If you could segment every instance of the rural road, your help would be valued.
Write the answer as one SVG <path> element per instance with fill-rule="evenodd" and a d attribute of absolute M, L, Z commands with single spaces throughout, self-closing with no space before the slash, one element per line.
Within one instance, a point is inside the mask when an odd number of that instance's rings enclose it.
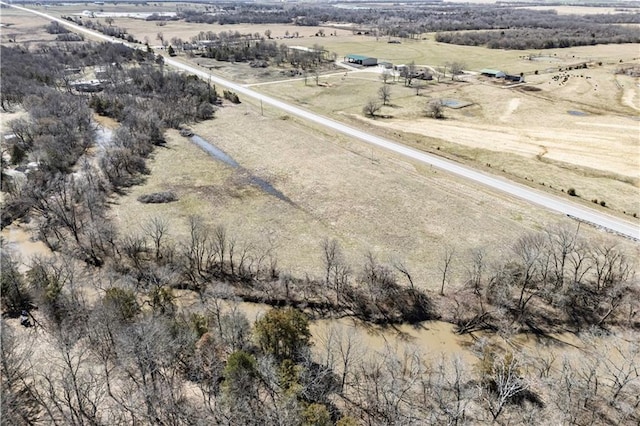
<path fill-rule="evenodd" d="M 170 58 L 165 58 L 165 64 L 202 77 L 212 82 L 228 88 L 243 96 L 247 96 L 301 118 L 398 154 L 419 162 L 433 166 L 445 171 L 548 209 L 640 241 L 640 226 L 623 219 L 597 211 L 562 198 L 515 183 L 503 178 L 487 174 L 457 163 L 400 144 L 351 127 L 323 116 L 259 93 L 242 85 L 220 78 L 196 66 L 192 66 Z M 8 5 L 17 9 L 35 14 L 47 19 L 61 23 L 77 31 L 105 41 L 123 44 L 138 50 L 141 46 L 125 42 L 73 24 L 68 21 L 40 12 L 17 6 Z M 1 1 L 0 4 L 9 5 Z"/>

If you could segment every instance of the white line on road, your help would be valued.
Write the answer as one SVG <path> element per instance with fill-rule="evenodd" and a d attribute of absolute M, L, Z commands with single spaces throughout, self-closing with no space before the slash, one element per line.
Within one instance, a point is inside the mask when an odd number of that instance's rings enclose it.
<path fill-rule="evenodd" d="M 443 170 L 554 211 L 562 213 L 571 217 L 640 241 L 640 226 L 630 222 L 528 187 L 494 176 L 473 169 L 443 158 L 423 152 L 351 127 L 331 119 L 262 94 L 236 83 L 220 78 L 205 71 L 170 58 L 165 58 L 165 64 L 189 72 L 226 87 L 240 94 L 250 97 L 304 119 L 321 125 L 349 136 Z M 123 44 L 136 49 L 141 48 L 87 29 L 58 18 L 46 14 L 21 7 L 9 5 L 18 9 L 36 14 L 45 18 L 59 22 L 76 30 L 110 42 Z"/>

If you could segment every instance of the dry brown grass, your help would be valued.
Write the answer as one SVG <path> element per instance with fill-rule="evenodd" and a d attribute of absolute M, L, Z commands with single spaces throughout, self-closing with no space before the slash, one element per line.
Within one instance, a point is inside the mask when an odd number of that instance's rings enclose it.
<path fill-rule="evenodd" d="M 339 239 L 353 265 L 361 265 L 367 251 L 372 251 L 382 261 L 404 261 L 414 275 L 418 286 L 435 289 L 439 281 L 437 266 L 445 243 L 456 246 L 461 257 L 472 247 L 483 246 L 500 256 L 500 247 L 523 233 L 566 219 L 530 205 L 459 180 L 441 172 L 371 148 L 356 141 L 308 127 L 268 109 L 262 118 L 258 108 L 244 104 L 220 109 L 215 120 L 194 126 L 193 130 L 229 154 L 244 167 L 269 181 L 294 203 L 289 204 L 248 185 L 236 172 L 218 161 L 210 158 L 186 139 L 170 131 L 168 148 L 158 150 L 150 163 L 151 173 L 146 184 L 133 189 L 112 208 L 121 228 L 135 232 L 146 219 L 156 215 L 171 218 L 174 236 L 184 236 L 186 216 L 194 214 L 201 215 L 211 224 L 223 224 L 239 242 L 251 243 L 262 250 L 273 246 L 282 268 L 297 275 L 321 273 L 321 242 L 324 237 Z M 172 189 L 180 198 L 178 202 L 162 205 L 143 205 L 135 200 L 140 194 Z M 458 264 L 458 276 L 465 270 Z M 593 237 L 596 232 L 582 228 Z"/>
<path fill-rule="evenodd" d="M 565 71 L 571 76 L 564 84 L 554 79 L 560 72 L 526 76 L 529 85 L 540 91 L 528 91 L 506 87 L 484 78 L 468 77 L 466 82 L 429 82 L 419 96 L 400 82 L 392 84 L 392 106 L 383 108 L 381 114 L 393 118 L 368 120 L 362 117 L 362 107 L 367 99 L 375 98 L 382 83 L 375 72 L 358 72 L 343 76 L 322 77 L 330 87 L 319 87 L 299 81 L 257 86 L 257 90 L 381 133 L 393 138 L 429 151 L 445 152 L 461 161 L 471 162 L 477 166 L 559 194 L 573 187 L 587 204 L 595 207 L 591 200 L 606 200 L 608 212 L 615 212 L 630 219 L 633 213 L 640 214 L 638 202 L 640 175 L 640 126 L 637 120 L 640 92 L 637 78 L 614 74 L 618 65 L 595 65 L 588 69 Z M 446 109 L 447 120 L 433 120 L 423 116 L 422 111 L 429 99 L 452 98 L 474 103 L 469 107 L 458 110 Z M 583 116 L 571 115 L 569 111 L 584 112 Z"/>
<path fill-rule="evenodd" d="M 30 44 L 45 43 L 55 40 L 56 35 L 49 34 L 43 29 L 50 21 L 27 12 L 23 12 L 13 8 L 3 7 L 1 10 L 0 21 L 3 26 L 0 32 L 0 41 L 4 44 L 9 45 L 13 43 Z"/>
<path fill-rule="evenodd" d="M 271 248 L 277 253 L 281 268 L 296 274 L 319 274 L 321 267 L 320 243 L 324 237 L 339 239 L 354 266 L 361 264 L 364 254 L 371 249 L 382 261 L 404 261 L 421 287 L 433 288 L 439 281 L 437 266 L 444 244 L 456 245 L 461 256 L 472 247 L 483 246 L 496 249 L 526 231 L 540 229 L 548 224 L 567 219 L 525 203 L 454 178 L 449 175 L 312 126 L 302 124 L 278 111 L 267 109 L 263 118 L 257 106 L 243 99 L 244 104 L 222 108 L 216 120 L 194 126 L 195 131 L 231 155 L 244 167 L 267 180 L 292 200 L 293 204 L 285 203 L 248 184 L 246 178 L 213 159 L 174 132 L 169 132 L 167 148 L 158 149 L 150 164 L 152 172 L 145 185 L 132 188 L 128 195 L 117 199 L 112 213 L 125 232 L 138 232 L 144 221 L 153 216 L 171 217 L 174 237 L 183 237 L 186 232 L 186 217 L 194 214 L 202 216 L 211 224 L 224 224 L 240 242 L 254 245 L 259 252 Z M 633 201 L 638 188 L 597 174 L 585 174 L 585 169 L 554 159 L 552 149 L 546 154 L 552 161 L 539 161 L 529 147 L 519 154 L 517 144 L 509 149 L 463 144 L 456 135 L 467 127 L 482 136 L 483 126 L 495 126 L 491 134 L 508 133 L 519 117 L 523 128 L 540 119 L 539 128 L 551 126 L 542 110 L 553 107 L 557 116 L 568 117 L 565 105 L 553 106 L 559 98 L 544 99 L 547 93 L 516 92 L 480 84 L 463 83 L 430 85 L 423 97 L 416 97 L 413 91 L 396 83 L 392 100 L 395 106 L 384 109 L 395 119 L 362 122 L 360 99 L 373 95 L 381 83 L 375 74 L 356 73 L 343 80 L 341 76 L 322 77 L 332 85 L 322 88 L 297 82 L 264 86 L 259 89 L 427 150 L 439 151 L 479 165 L 492 164 L 491 170 L 504 169 L 509 175 L 553 184 L 555 188 L 575 187 L 584 198 L 605 188 Z M 451 97 L 474 100 L 491 99 L 496 101 L 449 113 L 450 118 L 440 125 L 452 136 L 430 134 L 427 130 L 436 124 L 418 117 L 419 105 L 430 97 Z M 161 205 L 143 205 L 136 200 L 139 195 L 171 189 L 180 197 L 178 202 Z M 615 196 L 597 196 L 618 209 Z M 411 123 L 423 123 L 423 129 L 409 129 Z M 567 122 L 559 121 L 554 125 L 563 129 L 568 128 Z M 459 265 L 457 273 L 463 276 L 464 270 Z M 583 186 L 573 182 L 580 176 Z M 623 162 L 634 157 L 622 155 Z M 172 34 L 162 27 L 165 37 Z M 598 233 L 582 228 L 592 236 Z"/>

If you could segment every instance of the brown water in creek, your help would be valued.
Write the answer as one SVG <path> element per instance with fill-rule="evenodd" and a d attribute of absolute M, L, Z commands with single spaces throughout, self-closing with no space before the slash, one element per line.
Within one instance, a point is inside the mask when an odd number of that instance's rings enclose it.
<path fill-rule="evenodd" d="M 453 324 L 440 321 L 427 321 L 414 326 L 406 324 L 387 327 L 382 327 L 365 324 L 350 318 L 322 319 L 310 321 L 310 329 L 315 349 L 320 351 L 331 333 L 335 334 L 334 338 L 344 338 L 348 335 L 363 354 L 383 351 L 386 345 L 396 352 L 402 352 L 406 349 L 416 348 L 420 353 L 433 357 L 459 355 L 468 362 L 475 359 L 473 355 L 468 349 L 474 342 L 473 336 L 467 335 L 461 336 L 455 333 Z M 225 302 L 222 306 L 223 310 L 237 309 L 243 313 L 251 324 L 271 309 L 268 305 L 244 302 Z M 188 310 L 198 310 L 200 302 L 195 293 L 178 289 L 174 294 L 180 300 L 179 305 Z"/>
<path fill-rule="evenodd" d="M 20 268 L 21 272 L 25 272 L 29 265 L 32 258 L 38 256 L 47 256 L 51 254 L 50 250 L 43 242 L 34 240 L 28 228 L 24 225 L 14 223 L 2 229 L 1 234 L 4 247 L 17 257 L 20 264 Z"/>
<path fill-rule="evenodd" d="M 320 351 L 331 333 L 343 337 L 349 335 L 364 355 L 382 351 L 387 347 L 398 353 L 414 348 L 429 358 L 450 357 L 456 354 L 469 363 L 476 359 L 469 349 L 482 334 L 470 335 L 459 335 L 455 333 L 453 324 L 441 321 L 426 321 L 416 325 L 403 324 L 394 326 L 382 327 L 362 323 L 351 318 L 341 318 L 339 319 L 322 319 L 311 321 L 310 328 L 315 349 Z M 35 256 L 47 256 L 52 253 L 42 241 L 34 241 L 27 226 L 23 224 L 11 224 L 1 231 L 4 246 L 19 256 L 20 267 L 23 272 L 28 269 L 31 259 Z M 235 307 L 245 314 L 251 324 L 270 309 L 268 305 L 244 302 L 232 302 L 224 301 L 222 308 L 227 311 Z M 200 302 L 195 292 L 175 290 L 179 305 L 188 310 L 197 309 Z M 519 334 L 513 341 L 516 346 L 530 350 L 545 350 L 546 345 L 529 336 Z M 579 339 L 572 335 L 559 335 L 554 337 L 558 347 L 576 349 L 581 345 Z"/>

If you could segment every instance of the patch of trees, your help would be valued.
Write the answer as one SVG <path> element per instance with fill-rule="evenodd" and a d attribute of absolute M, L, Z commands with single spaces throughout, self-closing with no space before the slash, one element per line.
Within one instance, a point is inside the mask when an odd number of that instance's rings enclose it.
<path fill-rule="evenodd" d="M 70 33 L 70 30 L 69 30 L 58 22 L 54 21 L 49 24 L 49 25 L 45 26 L 45 30 L 50 34 L 65 34 Z"/>
<path fill-rule="evenodd" d="M 103 92 L 92 96 L 90 106 L 95 109 L 98 114 L 109 116 L 119 121 L 125 122 L 128 116 L 126 108 L 142 109 L 153 113 L 161 126 L 175 128 L 192 121 L 208 119 L 214 115 L 214 105 L 220 104 L 219 97 L 214 87 L 192 75 L 185 75 L 169 71 L 154 64 L 145 64 L 144 66 L 119 69 L 115 67 L 111 69 L 112 75 L 109 83 Z M 160 135 L 155 131 L 149 135 L 156 143 Z"/>
<path fill-rule="evenodd" d="M 9 126 L 16 137 L 12 146 L 11 159 L 12 163 L 19 164 L 30 154 L 37 158 L 41 169 L 51 173 L 67 173 L 85 151 L 93 145 L 94 135 L 94 129 L 91 119 L 91 112 L 88 108 L 86 99 L 67 93 L 54 90 L 46 90 L 39 96 L 30 95 L 22 100 L 22 106 L 29 114 L 29 119 L 18 119 L 10 122 Z"/>
<path fill-rule="evenodd" d="M 359 26 L 359 31 L 372 35 L 411 38 L 417 37 L 426 32 L 451 32 L 475 30 L 510 30 L 511 38 L 526 39 L 526 43 L 532 43 L 530 47 L 509 47 L 525 45 L 521 40 L 511 40 L 511 46 L 496 38 L 482 42 L 477 38 L 467 37 L 463 34 L 442 36 L 442 41 L 460 44 L 477 44 L 488 45 L 491 40 L 495 48 L 545 48 L 537 46 L 554 42 L 558 48 L 569 42 L 571 46 L 598 43 L 627 43 L 637 39 L 637 30 L 616 24 L 640 24 L 640 13 L 621 13 L 580 16 L 576 15 L 559 15 L 554 11 L 539 11 L 504 5 L 462 5 L 435 3 L 418 9 L 410 5 L 386 5 L 363 9 L 349 9 L 320 5 L 260 5 L 246 4 L 223 7 L 216 13 L 211 13 L 207 10 L 182 10 L 179 16 L 189 22 L 224 23 L 287 23 L 305 26 L 316 26 L 331 22 L 348 22 Z M 534 43 L 536 37 L 543 37 L 542 43 Z"/>
<path fill-rule="evenodd" d="M 122 39 L 129 42 L 140 43 L 130 34 L 128 34 L 125 28 L 114 26 L 110 24 L 104 24 L 97 20 L 95 21 L 87 19 L 82 19 L 81 17 L 67 16 L 63 16 L 62 18 L 75 24 L 81 26 L 97 31 L 109 36 Z"/>
<path fill-rule="evenodd" d="M 204 57 L 212 58 L 221 61 L 225 61 L 244 62 L 258 60 L 269 60 L 276 57 L 280 52 L 276 42 L 270 42 L 263 40 L 257 40 L 255 41 L 248 41 L 239 43 L 234 41 L 228 42 L 222 41 L 211 46 L 207 46 L 203 53 Z"/>
<path fill-rule="evenodd" d="M 67 50 L 76 54 L 72 57 L 59 49 L 50 47 L 35 53 L 20 48 L 2 49 L 6 59 L 13 59 L 10 66 L 2 67 L 2 78 L 20 84 L 3 93 L 3 106 L 21 105 L 28 113 L 28 117 L 11 121 L 9 125 L 15 137 L 7 147 L 11 156 L 10 163 L 3 162 L 3 167 L 20 167 L 29 162 L 36 164 L 37 169 L 7 185 L 11 190 L 4 202 L 2 222 L 3 226 L 31 211 L 41 218 L 39 224 L 42 238 L 50 247 L 56 248 L 68 237 L 87 262 L 101 264 L 107 251 L 111 250 L 103 239 L 111 239 L 108 223 L 94 220 L 103 217 L 104 200 L 110 191 L 118 191 L 140 182 L 147 170 L 145 160 L 156 146 L 164 144 L 164 127 L 178 127 L 184 123 L 212 118 L 218 98 L 215 89 L 196 77 L 167 72 L 155 62 L 154 55 L 111 44 L 78 46 Z M 100 94 L 88 98 L 75 94 L 70 87 L 69 75 L 63 71 L 69 66 L 85 66 L 91 64 L 91 57 L 95 61 L 109 60 L 106 66 L 100 61 L 107 88 Z M 95 144 L 95 128 L 90 107 L 100 114 L 113 117 L 122 123 L 110 141 L 101 141 L 96 161 L 86 158 L 87 150 Z M 128 61 L 136 61 L 140 67 L 127 66 Z"/>
<path fill-rule="evenodd" d="M 242 34 L 238 32 L 225 32 L 215 33 L 210 31 L 206 32 L 202 31 L 197 35 L 192 37 L 191 44 L 184 43 L 181 39 L 174 40 L 175 44 L 185 50 L 198 52 L 201 56 L 215 59 L 221 61 L 251 62 L 253 66 L 265 67 L 270 61 L 279 66 L 283 64 L 288 63 L 295 68 L 304 70 L 317 68 L 327 62 L 332 62 L 332 59 L 325 56 L 326 52 L 322 46 L 316 44 L 308 51 L 291 49 L 285 44 L 278 45 L 276 41 L 268 40 L 258 33 L 252 34 Z"/>
<path fill-rule="evenodd" d="M 640 36 L 636 30 L 627 27 L 598 25 L 580 26 L 573 24 L 571 26 L 547 28 L 530 28 L 506 29 L 499 31 L 456 32 L 440 33 L 436 34 L 436 41 L 454 44 L 478 46 L 486 46 L 493 49 L 538 49 L 561 48 L 576 46 L 617 43 L 640 43 Z"/>
<path fill-rule="evenodd" d="M 454 356 L 433 357 L 409 345 L 399 348 L 388 344 L 376 351 L 351 327 L 332 324 L 318 329 L 312 342 L 308 315 L 291 307 L 271 309 L 251 324 L 238 307 L 221 303 L 222 285 L 212 286 L 188 309 L 178 304 L 175 293 L 158 281 L 141 286 L 133 279 L 77 264 L 74 259 L 60 253 L 49 259 L 37 259 L 23 278 L 19 273 L 3 274 L 3 282 L 15 280 L 14 288 L 20 288 L 38 308 L 33 329 L 20 328 L 14 320 L 2 319 L 0 358 L 3 419 L 13 424 L 88 423 L 186 424 L 209 423 L 261 425 L 448 424 L 498 423 L 503 424 L 596 424 L 600 423 L 631 424 L 638 422 L 640 379 L 637 369 L 640 358 L 637 342 L 630 336 L 608 336 L 598 330 L 581 334 L 585 346 L 572 352 L 551 345 L 540 352 L 479 337 L 472 349 L 475 361 Z"/>
<path fill-rule="evenodd" d="M 469 261 L 467 282 L 451 294 L 457 307 L 450 312 L 461 334 L 480 329 L 514 329 L 537 333 L 549 333 L 561 330 L 587 330 L 593 327 L 604 329 L 614 326 L 635 327 L 638 321 L 637 316 L 639 306 L 633 258 L 611 241 L 586 241 L 579 233 L 579 229 L 557 226 L 541 232 L 523 236 L 515 241 L 501 261 L 489 265 L 485 252 L 478 250 L 473 252 Z"/>

